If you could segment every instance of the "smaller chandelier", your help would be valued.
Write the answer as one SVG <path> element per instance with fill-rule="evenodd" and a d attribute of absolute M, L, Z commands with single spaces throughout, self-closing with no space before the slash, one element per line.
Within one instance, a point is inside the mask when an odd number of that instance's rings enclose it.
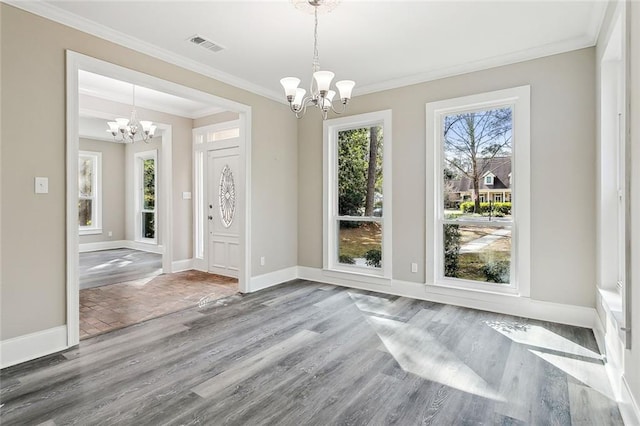
<path fill-rule="evenodd" d="M 313 10 L 315 20 L 314 33 L 314 53 L 312 65 L 312 78 L 308 96 L 305 89 L 299 88 L 300 79 L 293 77 L 287 77 L 280 80 L 291 109 L 295 114 L 297 118 L 302 118 L 310 105 L 318 108 L 322 115 L 323 120 L 327 120 L 328 112 L 332 111 L 336 114 L 340 114 L 346 111 L 346 107 L 351 97 L 355 82 L 351 80 L 342 80 L 334 83 L 339 93 L 339 100 L 342 106 L 339 110 L 334 108 L 334 98 L 337 92 L 329 88 L 335 75 L 332 71 L 320 70 L 318 47 L 318 9 L 323 8 L 330 10 L 338 3 L 333 0 L 304 0 Z M 293 0 L 297 7 L 301 0 Z"/>
<path fill-rule="evenodd" d="M 136 86 L 133 84 L 133 106 L 130 119 L 122 118 L 117 118 L 113 121 L 107 123 L 109 127 L 107 132 L 111 133 L 115 141 L 127 143 L 130 142 L 132 143 L 136 141 L 136 136 L 140 135 L 139 140 L 149 143 L 150 139 L 153 138 L 156 128 L 151 121 L 138 121 L 135 105 L 135 92 Z M 142 128 L 142 132 L 138 131 Z"/>

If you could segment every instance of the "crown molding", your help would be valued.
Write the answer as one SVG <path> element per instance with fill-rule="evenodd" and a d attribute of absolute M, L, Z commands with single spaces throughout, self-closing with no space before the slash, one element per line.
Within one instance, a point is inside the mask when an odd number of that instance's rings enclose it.
<path fill-rule="evenodd" d="M 5 0 L 0 0 L 2 2 L 53 21 L 114 43 L 197 73 L 281 103 L 287 104 L 281 93 L 270 90 L 240 78 L 159 47 L 92 21 L 66 11 L 50 3 L 39 0 L 35 1 Z"/>
<path fill-rule="evenodd" d="M 595 44 L 590 33 L 581 37 L 567 40 L 562 42 L 545 45 L 537 48 L 524 50 L 477 61 L 470 62 L 456 66 L 444 68 L 384 82 L 364 86 L 354 90 L 354 94 L 359 96 L 436 80 L 513 64 L 541 58 L 594 46 Z"/>
<path fill-rule="evenodd" d="M 0 1 L 51 20 L 167 62 L 212 78 L 222 82 L 284 104 L 288 104 L 281 94 L 245 80 L 130 36 L 63 10 L 47 2 L 41 1 L 0 0 Z M 592 10 L 589 27 L 583 36 L 578 37 L 538 47 L 459 65 L 430 71 L 355 88 L 354 95 L 359 96 L 464 74 L 517 63 L 589 47 L 595 46 L 601 30 L 608 5 L 608 1 L 596 1 Z"/>

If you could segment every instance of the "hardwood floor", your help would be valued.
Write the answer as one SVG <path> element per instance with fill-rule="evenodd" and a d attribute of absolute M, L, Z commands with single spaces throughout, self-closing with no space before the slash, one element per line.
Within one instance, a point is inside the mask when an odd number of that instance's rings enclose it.
<path fill-rule="evenodd" d="M 4 425 L 68 424 L 141 425 L 223 424 L 244 425 L 275 424 L 287 425 L 385 424 L 482 425 L 622 425 L 591 330 L 302 281 L 296 281 L 245 296 L 230 296 L 201 309 L 190 309 L 83 341 L 78 348 L 1 371 L 2 380 L 0 422 Z"/>
<path fill-rule="evenodd" d="M 80 289 L 84 289 L 135 280 L 158 275 L 162 272 L 162 255 L 126 248 L 113 249 L 79 253 L 79 277 Z"/>

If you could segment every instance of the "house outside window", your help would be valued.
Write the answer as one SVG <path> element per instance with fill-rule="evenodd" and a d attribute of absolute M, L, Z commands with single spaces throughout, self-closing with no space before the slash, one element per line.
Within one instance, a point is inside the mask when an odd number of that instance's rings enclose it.
<path fill-rule="evenodd" d="M 530 279 L 529 216 L 529 86 L 431 103 L 427 105 L 427 136 L 431 137 L 435 152 L 434 161 L 435 200 L 434 223 L 428 226 L 435 238 L 432 258 L 427 260 L 427 267 L 433 265 L 433 284 L 464 289 L 511 293 L 528 296 Z M 471 201 L 461 203 L 459 209 L 453 210 L 446 202 L 449 192 L 454 192 L 465 200 L 467 194 L 478 194 L 477 200 L 472 196 Z M 501 202 L 507 198 L 512 201 L 512 193 L 515 204 Z M 501 203 L 496 206 L 488 200 Z"/>
<path fill-rule="evenodd" d="M 391 111 L 383 111 L 324 121 L 324 147 L 325 153 L 324 184 L 324 270 L 355 274 L 373 275 L 391 279 L 391 258 L 390 254 L 391 236 Z"/>
<path fill-rule="evenodd" d="M 85 151 L 79 151 L 78 176 L 78 211 L 79 235 L 102 234 L 102 190 L 101 186 L 102 182 L 101 176 L 102 158 L 101 152 Z"/>
<path fill-rule="evenodd" d="M 484 180 L 484 184 L 487 185 L 494 185 L 494 175 L 490 174 L 489 174 L 485 176 Z"/>

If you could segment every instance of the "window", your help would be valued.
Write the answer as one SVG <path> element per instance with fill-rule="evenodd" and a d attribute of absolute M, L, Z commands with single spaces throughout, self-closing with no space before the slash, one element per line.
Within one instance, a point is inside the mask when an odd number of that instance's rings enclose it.
<path fill-rule="evenodd" d="M 487 185 L 494 185 L 494 175 L 490 174 L 488 175 L 486 175 L 484 179 L 484 184 Z"/>
<path fill-rule="evenodd" d="M 136 177 L 135 181 L 136 189 L 136 240 L 155 244 L 157 241 L 157 204 L 156 196 L 157 190 L 157 150 L 135 153 L 136 173 Z"/>
<path fill-rule="evenodd" d="M 529 86 L 521 87 L 427 104 L 427 135 L 431 136 L 434 147 L 435 205 L 433 225 L 427 228 L 433 230 L 434 240 L 433 259 L 426 264 L 433 265 L 433 284 L 442 286 L 528 295 L 529 287 Z M 463 203 L 455 210 L 445 201 L 452 192 L 465 192 L 471 195 L 470 201 Z M 513 194 L 509 202 L 503 202 L 503 192 L 481 192 L 483 185 L 493 185 L 494 189 L 509 188 Z"/>
<path fill-rule="evenodd" d="M 391 111 L 378 112 L 325 121 L 324 128 L 325 150 L 325 214 L 324 269 L 346 272 L 380 276 L 386 278 L 391 278 L 391 262 L 389 249 L 391 242 L 391 181 L 390 177 L 391 129 Z"/>
<path fill-rule="evenodd" d="M 101 152 L 79 151 L 78 176 L 78 209 L 79 231 L 80 235 L 98 234 L 102 233 L 101 224 Z"/>

